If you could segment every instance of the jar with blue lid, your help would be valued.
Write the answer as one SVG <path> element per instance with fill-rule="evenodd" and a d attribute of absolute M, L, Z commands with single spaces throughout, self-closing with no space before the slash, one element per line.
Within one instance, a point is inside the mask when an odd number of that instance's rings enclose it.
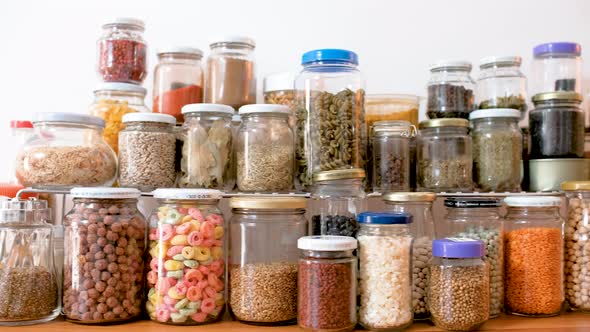
<path fill-rule="evenodd" d="M 538 45 L 533 49 L 533 58 L 531 73 L 532 75 L 531 80 L 532 86 L 531 91 L 533 96 L 534 94 L 558 91 L 566 91 L 582 93 L 582 68 L 581 45 L 574 42 L 551 42 Z"/>

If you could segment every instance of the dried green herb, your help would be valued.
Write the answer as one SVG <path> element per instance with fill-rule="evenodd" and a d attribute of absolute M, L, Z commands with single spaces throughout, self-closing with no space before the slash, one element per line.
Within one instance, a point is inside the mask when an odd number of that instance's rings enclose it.
<path fill-rule="evenodd" d="M 506 131 L 477 131 L 472 131 L 474 170 L 474 180 L 476 185 L 483 191 L 517 191 L 520 189 L 521 175 L 522 138 L 518 132 Z"/>
<path fill-rule="evenodd" d="M 479 109 L 502 108 L 508 108 L 515 109 L 519 110 L 524 113 L 527 109 L 526 101 L 524 97 L 520 95 L 510 95 L 505 97 L 498 97 L 490 99 L 483 101 L 479 104 Z"/>
<path fill-rule="evenodd" d="M 434 191 L 438 192 L 445 191 L 469 191 L 472 187 L 472 159 L 459 159 L 445 160 L 418 160 L 417 178 L 419 191 Z"/>

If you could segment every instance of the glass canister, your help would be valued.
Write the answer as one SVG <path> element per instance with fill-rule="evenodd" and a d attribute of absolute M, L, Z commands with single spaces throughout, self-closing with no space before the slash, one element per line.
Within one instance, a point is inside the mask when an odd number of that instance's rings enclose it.
<path fill-rule="evenodd" d="M 417 181 L 418 191 L 451 192 L 463 192 L 472 190 L 472 140 L 468 133 L 469 121 L 463 119 L 450 118 L 446 119 L 434 119 L 420 122 L 420 134 L 418 138 L 417 157 Z"/>
<path fill-rule="evenodd" d="M 360 299 L 359 322 L 366 329 L 377 331 L 399 331 L 411 325 L 413 319 L 412 290 L 412 244 L 413 240 L 409 226 L 412 222 L 412 217 L 409 213 L 386 212 L 363 212 L 358 216 L 360 228 L 357 235 L 359 250 L 359 262 L 360 272 L 359 277 Z"/>
<path fill-rule="evenodd" d="M 463 118 L 468 119 L 470 113 L 474 108 L 474 93 L 475 83 L 470 74 L 472 67 L 471 63 L 464 61 L 455 61 L 441 60 L 430 66 L 431 75 L 428 84 L 428 91 L 427 114 L 430 119 L 445 118 Z"/>
<path fill-rule="evenodd" d="M 191 104 L 183 107 L 182 112 L 185 118 L 181 133 L 182 147 L 181 171 L 178 180 L 179 188 L 201 188 L 218 189 L 228 191 L 232 189 L 235 183 L 235 177 L 232 172 L 232 160 L 233 148 L 232 125 L 231 120 L 235 110 L 230 106 L 218 104 Z"/>
<path fill-rule="evenodd" d="M 152 191 L 157 188 L 173 187 L 176 179 L 175 164 L 176 136 L 174 129 L 176 121 L 173 116 L 164 114 L 144 113 L 130 113 L 123 117 L 124 130 L 119 133 L 119 185 L 123 187 L 133 187 L 145 192 Z"/>
<path fill-rule="evenodd" d="M 559 91 L 570 91 L 582 94 L 582 68 L 581 45 L 573 42 L 552 42 L 535 46 L 533 50 L 533 59 L 531 72 L 532 92 L 533 95 L 540 93 Z"/>
<path fill-rule="evenodd" d="M 520 69 L 522 58 L 518 56 L 492 56 L 481 59 L 480 64 L 480 71 L 477 79 L 476 100 L 479 109 L 515 109 L 520 111 L 519 117 L 523 119 L 527 109 L 527 81 L 525 76 Z"/>
<path fill-rule="evenodd" d="M 203 102 L 203 70 L 201 65 L 202 51 L 197 48 L 176 46 L 160 49 L 157 54 L 159 61 L 154 70 L 154 74 L 153 93 L 154 97 L 153 104 L 153 112 L 173 115 L 180 124 L 184 121 L 181 111 L 183 106 L 185 105 Z"/>
<path fill-rule="evenodd" d="M 563 263 L 564 259 L 563 221 L 559 213 L 562 198 L 546 196 L 519 196 L 506 198 L 507 211 L 505 225 L 506 229 L 505 240 L 505 304 L 506 312 L 514 315 L 538 317 L 559 315 L 564 301 Z"/>
<path fill-rule="evenodd" d="M 217 321 L 223 316 L 225 305 L 225 287 L 226 225 L 218 204 L 223 195 L 220 191 L 204 189 L 158 189 L 153 192 L 157 205 L 149 220 L 149 271 L 147 275 L 147 284 L 148 290 L 146 308 L 151 320 L 172 325 L 191 325 L 204 324 Z"/>
<path fill-rule="evenodd" d="M 263 87 L 264 103 L 269 104 L 276 104 L 288 106 L 291 112 L 289 122 L 290 126 L 294 129 L 295 121 L 295 112 L 296 108 L 295 101 L 295 92 L 294 87 L 296 74 L 291 72 L 282 72 L 270 74 L 264 77 Z"/>
<path fill-rule="evenodd" d="M 16 162 L 19 151 L 23 148 L 25 144 L 34 133 L 33 125 L 31 121 L 25 120 L 11 120 L 9 124 L 10 130 L 3 130 L 0 134 L 0 139 L 5 140 L 10 140 L 10 144 L 5 145 L 3 149 L 5 157 L 4 158 L 5 162 L 0 167 L 0 187 L 4 190 L 16 190 L 21 187 L 16 176 Z M 14 197 L 13 194 L 10 198 Z"/>
<path fill-rule="evenodd" d="M 296 104 L 301 105 L 296 112 L 296 163 L 298 174 L 298 183 L 303 191 L 312 184 L 314 172 L 365 167 L 367 129 L 365 124 L 364 97 L 364 81 L 358 67 L 358 55 L 352 51 L 336 49 L 320 49 L 307 52 L 302 56 L 302 63 L 303 69 L 297 77 L 295 85 L 296 91 Z"/>
<path fill-rule="evenodd" d="M 103 83 L 98 85 L 94 92 L 95 99 L 89 110 L 90 114 L 101 118 L 105 121 L 106 125 L 102 133 L 105 140 L 113 149 L 118 154 L 118 137 L 119 133 L 123 128 L 122 119 L 125 114 L 137 112 L 149 112 L 149 109 L 144 105 L 144 100 L 147 90 L 138 85 L 123 83 Z"/>
<path fill-rule="evenodd" d="M 419 97 L 414 95 L 394 94 L 379 94 L 377 95 L 367 95 L 365 101 L 365 106 L 366 112 L 365 119 L 368 128 L 371 128 L 375 122 L 382 121 L 400 120 L 407 121 L 416 126 L 418 125 L 418 113 L 420 102 Z"/>
<path fill-rule="evenodd" d="M 92 116 L 69 113 L 36 113 L 33 120 L 34 128 L 34 133 L 18 154 L 16 168 L 16 175 L 19 182 L 28 187 L 33 187 L 49 189 L 68 189 L 75 186 L 111 186 L 117 177 L 117 158 L 113 151 L 102 137 L 101 132 L 105 125 L 102 119 Z"/>
<path fill-rule="evenodd" d="M 357 310 L 356 306 L 357 288 L 357 261 L 352 252 L 357 248 L 357 240 L 351 237 L 339 236 L 308 236 L 298 239 L 298 247 L 301 251 L 298 273 L 298 324 L 303 330 L 316 332 L 323 331 L 343 332 L 353 330 L 357 322 Z"/>
<path fill-rule="evenodd" d="M 490 289 L 489 293 L 490 299 L 490 318 L 496 318 L 502 313 L 504 296 L 504 227 L 503 220 L 500 216 L 501 201 L 496 198 L 466 197 L 454 197 L 445 199 L 444 205 L 447 209 L 445 218 L 442 227 L 444 230 L 441 235 L 451 238 L 467 238 L 484 241 L 485 247 L 485 260 L 489 263 L 490 269 Z"/>
<path fill-rule="evenodd" d="M 360 169 L 350 169 L 348 170 L 338 170 L 321 172 L 314 174 L 314 186 L 312 189 L 310 206 L 311 218 L 310 233 L 313 235 L 337 235 L 354 237 L 358 228 L 357 221 L 357 216 L 362 212 L 366 211 L 366 195 L 364 191 L 362 182 L 365 176 L 364 170 Z"/>
<path fill-rule="evenodd" d="M 204 97 L 205 103 L 220 104 L 225 104 L 237 109 L 244 105 L 256 103 L 256 71 L 254 54 L 255 44 L 254 40 L 250 38 L 241 36 L 228 36 L 217 40 L 210 44 L 211 51 L 207 59 L 207 64 Z"/>
<path fill-rule="evenodd" d="M 306 198 L 300 197 L 267 197 L 233 197 L 230 202 L 233 214 L 230 227 L 229 284 L 229 306 L 233 315 L 237 320 L 247 323 L 259 325 L 274 325 L 295 324 L 297 317 L 297 277 L 299 253 L 297 249 L 297 242 L 299 238 L 307 235 L 307 222 L 305 218 Z"/>
<path fill-rule="evenodd" d="M 447 238 L 434 240 L 432 244 L 432 250 L 433 257 L 430 263 L 430 284 L 428 294 L 428 303 L 431 314 L 431 319 L 437 328 L 452 331 L 471 331 L 476 330 L 489 319 L 490 312 L 489 307 L 490 300 L 489 291 L 489 265 L 483 258 L 485 254 L 485 245 L 483 241 L 463 238 Z"/>
<path fill-rule="evenodd" d="M 144 291 L 144 265 L 143 256 L 146 248 L 147 222 L 136 207 L 140 193 L 137 189 L 125 188 L 73 188 L 70 193 L 73 198 L 74 206 L 64 217 L 64 254 L 63 312 L 68 320 L 78 323 L 89 324 L 112 323 L 130 320 L 140 315 Z"/>
<path fill-rule="evenodd" d="M 544 93 L 533 96 L 533 102 L 536 109 L 529 111 L 529 125 L 531 141 L 530 144 L 530 159 L 557 158 L 581 158 L 584 156 L 585 114 L 580 105 L 582 101 L 582 95 L 575 92 L 567 92 L 560 91 L 556 92 Z"/>
<path fill-rule="evenodd" d="M 0 291 L 2 295 L 0 302 L 0 325 L 10 326 L 27 325 L 46 322 L 55 319 L 59 314 L 59 309 L 57 275 L 54 263 L 53 238 L 53 227 L 50 223 L 51 219 L 51 212 L 46 201 L 38 200 L 22 200 L 15 199 L 0 201 L 0 234 L 2 249 L 0 256 Z"/>
<path fill-rule="evenodd" d="M 235 144 L 235 155 L 237 187 L 240 192 L 287 192 L 292 189 L 294 177 L 294 139 L 293 132 L 289 124 L 290 111 L 288 106 L 263 104 L 254 104 L 241 107 L 239 111 L 242 121 Z"/>
<path fill-rule="evenodd" d="M 471 134 L 473 146 L 473 177 L 475 187 L 484 192 L 520 192 L 521 177 L 522 151 L 523 136 L 518 124 L 520 117 L 520 111 L 513 109 L 486 109 L 472 112 L 470 116 L 472 127 Z"/>
<path fill-rule="evenodd" d="M 372 160 L 373 167 L 372 172 L 373 190 L 382 193 L 393 191 L 409 191 L 410 187 L 410 138 L 415 135 L 416 129 L 409 121 L 395 121 L 379 121 L 375 123 L 373 128 Z"/>

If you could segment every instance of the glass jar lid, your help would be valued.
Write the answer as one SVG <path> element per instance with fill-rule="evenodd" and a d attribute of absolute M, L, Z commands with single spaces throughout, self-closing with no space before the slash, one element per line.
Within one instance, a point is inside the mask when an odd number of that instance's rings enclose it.
<path fill-rule="evenodd" d="M 507 108 L 492 108 L 488 109 L 482 109 L 474 111 L 469 114 L 469 119 L 472 120 L 486 118 L 511 118 L 520 119 L 521 113 L 519 110 Z"/>
<path fill-rule="evenodd" d="M 566 55 L 581 56 L 581 45 L 577 43 L 573 42 L 551 42 L 538 45 L 533 48 L 533 53 L 534 57 L 541 57 L 549 55 L 554 55 L 561 54 Z"/>
<path fill-rule="evenodd" d="M 576 92 L 572 91 L 556 91 L 552 92 L 546 92 L 537 94 L 532 97 L 532 100 L 535 105 L 542 104 L 546 102 L 550 102 L 561 101 L 571 103 L 577 103 L 577 104 L 581 103 L 583 99 L 582 95 Z"/>
<path fill-rule="evenodd" d="M 412 223 L 413 219 L 411 214 L 407 213 L 397 212 L 363 212 L 358 215 L 358 222 L 362 224 L 385 225 L 404 224 L 408 224 Z"/>
<path fill-rule="evenodd" d="M 307 205 L 307 201 L 306 198 L 300 197 L 272 197 L 269 196 L 265 197 L 235 197 L 231 198 L 229 204 L 231 208 L 236 209 L 305 209 Z"/>
<path fill-rule="evenodd" d="M 274 91 L 285 91 L 294 90 L 294 84 L 296 76 L 294 72 L 281 72 L 269 74 L 264 77 L 263 86 L 263 92 Z"/>
<path fill-rule="evenodd" d="M 47 201 L 34 199 L 26 200 L 15 199 L 0 201 L 0 223 L 26 223 L 46 221 L 50 220 L 51 211 L 48 207 Z"/>
<path fill-rule="evenodd" d="M 509 206 L 514 207 L 553 207 L 561 205 L 561 198 L 553 196 L 511 196 L 504 199 L 504 203 Z"/>
<path fill-rule="evenodd" d="M 157 51 L 157 56 L 168 55 L 180 55 L 191 56 L 197 58 L 202 58 L 203 54 L 202 50 L 198 48 L 185 46 L 169 46 L 161 48 L 160 47 Z"/>
<path fill-rule="evenodd" d="M 329 181 L 333 180 L 354 179 L 363 179 L 366 175 L 364 170 L 359 168 L 354 168 L 350 169 L 343 169 L 337 170 L 323 171 L 317 172 L 313 174 L 313 181 Z"/>
<path fill-rule="evenodd" d="M 58 123 L 73 124 L 86 125 L 98 127 L 103 128 L 105 127 L 105 121 L 99 117 L 88 115 L 72 113 L 52 112 L 38 112 L 33 116 L 33 120 L 32 122 L 34 126 L 40 123 Z"/>
<path fill-rule="evenodd" d="M 445 199 L 444 204 L 445 207 L 456 208 L 488 208 L 499 207 L 503 204 L 500 199 L 493 198 L 463 197 L 453 197 Z"/>
<path fill-rule="evenodd" d="M 519 56 L 489 56 L 481 59 L 480 62 L 480 69 L 484 69 L 496 66 L 498 67 L 515 66 L 520 67 L 523 59 Z"/>
<path fill-rule="evenodd" d="M 382 200 L 390 202 L 433 202 L 436 198 L 436 194 L 432 192 L 390 192 L 392 193 L 387 193 L 382 196 Z"/>
<path fill-rule="evenodd" d="M 181 114 L 200 113 L 221 113 L 231 115 L 235 113 L 233 108 L 230 106 L 221 104 L 201 103 L 196 104 L 188 104 L 182 107 Z"/>
<path fill-rule="evenodd" d="M 121 92 L 127 94 L 132 94 L 140 96 L 145 97 L 147 90 L 141 86 L 136 84 L 127 83 L 109 82 L 105 82 L 103 83 L 99 83 L 95 88 L 94 93 L 107 92 Z"/>
<path fill-rule="evenodd" d="M 479 258 L 485 256 L 485 246 L 484 241 L 464 238 L 445 238 L 443 239 L 437 239 L 432 242 L 432 256 L 436 257 L 451 258 Z"/>
<path fill-rule="evenodd" d="M 566 181 L 562 183 L 561 184 L 561 189 L 565 191 L 590 191 L 590 181 Z"/>
<path fill-rule="evenodd" d="M 212 189 L 198 189 L 182 188 L 184 189 L 176 188 L 161 188 L 153 191 L 153 197 L 157 199 L 187 200 L 206 200 L 213 199 L 218 200 L 222 198 L 223 194 L 221 191 Z"/>
<path fill-rule="evenodd" d="M 119 17 L 107 22 L 107 23 L 103 24 L 102 29 L 106 29 L 114 27 L 124 27 L 136 29 L 142 31 L 146 30 L 145 29 L 145 24 L 142 20 L 134 18 L 124 17 Z"/>
<path fill-rule="evenodd" d="M 260 113 L 289 115 L 291 112 L 289 107 L 285 105 L 275 104 L 248 104 L 250 105 L 245 105 L 239 108 L 239 115 L 256 114 Z"/>
<path fill-rule="evenodd" d="M 317 49 L 306 52 L 303 54 L 301 64 L 306 65 L 315 63 L 319 64 L 327 62 L 330 63 L 337 63 L 358 65 L 358 55 L 354 52 L 349 50 L 341 49 Z"/>
<path fill-rule="evenodd" d="M 245 36 L 231 35 L 227 35 L 229 36 L 223 36 L 219 38 L 216 38 L 215 41 L 210 43 L 210 48 L 213 48 L 218 47 L 224 44 L 234 44 L 243 45 L 248 47 L 255 48 L 256 44 L 254 40 L 252 38 Z"/>
<path fill-rule="evenodd" d="M 341 236 L 326 235 L 322 236 L 305 236 L 298 239 L 298 248 L 302 250 L 321 251 L 342 251 L 353 250 L 357 248 L 357 241 L 354 237 Z"/>
<path fill-rule="evenodd" d="M 139 112 L 135 113 L 129 113 L 125 114 L 122 118 L 122 123 L 142 122 L 159 123 L 174 125 L 176 124 L 176 118 L 172 116 L 167 114 L 149 113 L 144 113 Z"/>
<path fill-rule="evenodd" d="M 73 198 L 84 198 L 107 199 L 137 199 L 141 196 L 141 192 L 134 188 L 123 188 L 101 187 L 79 187 L 71 189 L 70 194 Z"/>
<path fill-rule="evenodd" d="M 448 70 L 462 70 L 468 72 L 470 72 L 472 68 L 472 64 L 468 61 L 460 60 L 440 60 L 430 65 L 429 71 L 434 72 Z"/>
<path fill-rule="evenodd" d="M 469 128 L 469 121 L 465 119 L 457 118 L 440 118 L 438 119 L 433 119 L 427 120 L 420 122 L 419 127 L 421 129 L 431 128 L 446 127 L 460 127 Z"/>
<path fill-rule="evenodd" d="M 10 123 L 10 128 L 15 129 L 28 129 L 33 128 L 33 125 L 31 121 L 25 120 L 11 120 Z"/>
<path fill-rule="evenodd" d="M 373 132 L 375 136 L 398 136 L 410 138 L 411 137 L 415 137 L 417 131 L 414 125 L 412 125 L 409 121 L 401 120 L 389 120 L 385 121 L 378 121 L 373 123 Z"/>

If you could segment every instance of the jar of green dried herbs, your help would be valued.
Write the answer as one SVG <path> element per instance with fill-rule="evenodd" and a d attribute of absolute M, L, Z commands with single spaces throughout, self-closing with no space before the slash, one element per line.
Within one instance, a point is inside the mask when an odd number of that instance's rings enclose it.
<path fill-rule="evenodd" d="M 520 191 L 522 150 L 522 134 L 518 124 L 520 117 L 520 111 L 513 109 L 487 109 L 473 112 L 469 116 L 472 124 L 473 157 L 474 177 L 475 186 L 482 191 L 507 192 Z"/>
<path fill-rule="evenodd" d="M 410 138 L 415 135 L 416 128 L 408 121 L 392 120 L 388 121 L 379 121 L 374 123 L 372 140 L 373 144 L 372 149 L 373 166 L 372 173 L 373 189 L 378 192 L 382 193 L 396 191 L 409 191 L 410 187 Z"/>
<path fill-rule="evenodd" d="M 527 109 L 527 79 L 520 69 L 522 58 L 518 56 L 491 56 L 481 59 L 480 64 L 480 70 L 476 85 L 476 102 L 479 109 L 502 108 L 518 109 L 523 118 Z"/>

